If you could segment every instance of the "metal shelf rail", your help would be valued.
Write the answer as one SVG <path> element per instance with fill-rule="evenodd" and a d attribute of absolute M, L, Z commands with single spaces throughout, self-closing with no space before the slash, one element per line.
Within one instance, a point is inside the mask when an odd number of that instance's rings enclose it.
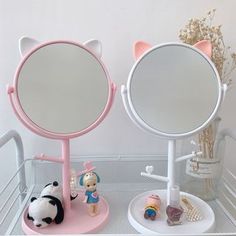
<path fill-rule="evenodd" d="M 31 160 L 30 159 L 24 160 L 24 150 L 22 140 L 20 135 L 14 130 L 10 130 L 0 137 L 0 149 L 10 141 L 14 140 L 16 148 L 16 159 L 17 169 L 13 175 L 9 179 L 5 185 L 0 192 L 0 197 L 3 202 L 0 207 L 0 227 L 7 229 L 5 233 L 6 235 L 10 234 L 15 224 L 20 216 L 20 213 L 15 215 L 9 226 L 5 226 L 4 224 L 7 220 L 8 217 L 12 217 L 15 212 L 11 215 L 12 211 L 18 200 L 19 202 L 19 207 L 21 208 L 27 200 L 26 196 L 30 196 L 32 189 L 27 189 L 26 183 L 25 168 L 25 163 Z M 7 197 L 3 195 L 7 195 Z"/>

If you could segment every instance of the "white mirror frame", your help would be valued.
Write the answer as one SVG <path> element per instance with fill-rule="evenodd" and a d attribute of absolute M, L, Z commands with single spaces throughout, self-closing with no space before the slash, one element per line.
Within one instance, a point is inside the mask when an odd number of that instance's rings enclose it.
<path fill-rule="evenodd" d="M 180 43 L 166 43 L 158 45 L 157 45 L 153 47 L 147 51 L 136 61 L 131 70 L 128 77 L 127 86 L 123 85 L 122 84 L 121 91 L 122 98 L 124 105 L 125 109 L 131 120 L 140 128 L 150 133 L 163 137 L 170 139 L 177 139 L 185 137 L 190 136 L 200 131 L 206 127 L 214 118 L 216 115 L 224 96 L 226 89 L 225 90 L 225 85 L 222 85 L 218 72 L 213 63 L 203 52 L 196 48 L 191 46 L 191 45 Z M 203 56 L 208 62 L 211 66 L 215 73 L 218 85 L 218 94 L 219 94 L 216 105 L 212 113 L 209 117 L 202 125 L 195 129 L 184 133 L 167 133 L 157 130 L 153 128 L 143 121 L 143 119 L 139 116 L 135 110 L 131 100 L 130 90 L 132 81 L 132 77 L 133 73 L 136 68 L 136 67 L 142 59 L 144 57 L 153 50 L 166 46 L 183 46 L 191 49 L 194 50 Z"/>

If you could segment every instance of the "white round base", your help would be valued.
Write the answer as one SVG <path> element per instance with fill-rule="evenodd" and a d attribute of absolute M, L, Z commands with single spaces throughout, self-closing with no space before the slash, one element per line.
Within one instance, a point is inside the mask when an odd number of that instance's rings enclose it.
<path fill-rule="evenodd" d="M 128 209 L 128 218 L 130 223 L 139 233 L 148 234 L 190 234 L 195 233 L 193 234 L 206 233 L 213 232 L 215 227 L 215 216 L 213 211 L 209 205 L 205 202 L 199 198 L 193 195 L 187 193 L 181 192 L 181 196 L 186 196 L 200 211 L 202 215 L 202 220 L 195 222 L 189 222 L 183 217 L 182 225 L 168 226 L 166 221 L 167 217 L 165 212 L 166 208 L 166 190 L 155 190 L 151 191 L 145 192 L 135 197 L 130 203 Z M 160 196 L 162 202 L 161 205 L 160 214 L 161 216 L 154 221 L 145 219 L 144 216 L 144 210 L 146 198 L 152 194 L 156 194 Z"/>

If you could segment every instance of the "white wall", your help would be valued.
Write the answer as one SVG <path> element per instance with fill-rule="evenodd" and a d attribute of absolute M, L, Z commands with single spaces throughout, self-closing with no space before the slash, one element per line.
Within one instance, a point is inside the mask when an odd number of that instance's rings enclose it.
<path fill-rule="evenodd" d="M 108 0 L 49 0 L 45 1 L 39 0 L 0 0 L 0 131 L 0 135 L 10 129 L 16 129 L 22 136 L 25 146 L 26 158 L 39 153 L 44 152 L 51 155 L 60 153 L 60 146 L 58 142 L 39 137 L 28 130 L 17 120 L 10 106 L 5 90 L 6 83 L 12 83 L 15 70 L 20 60 L 18 49 L 18 39 L 23 35 L 34 37 L 41 41 L 57 39 L 66 39 L 82 41 L 92 38 L 98 38 L 103 44 L 103 60 L 107 66 L 112 79 L 118 86 L 126 82 L 129 71 L 134 62 L 132 55 L 132 45 L 134 41 L 141 39 L 154 44 L 170 41 L 178 41 L 178 32 L 187 22 L 189 18 L 203 16 L 209 9 L 217 8 L 215 23 L 223 25 L 223 32 L 226 44 L 236 50 L 236 30 L 235 26 L 236 18 L 235 12 L 236 6 L 236 1 L 232 0 L 123 0 L 116 1 Z M 126 115 L 121 101 L 120 90 L 118 90 L 114 105 L 109 115 L 100 126 L 90 133 L 72 141 L 72 154 L 76 155 L 147 154 L 166 154 L 167 142 L 157 137 L 144 133 L 134 126 Z M 229 127 L 236 128 L 236 112 L 235 108 L 236 96 L 236 88 L 229 93 L 221 112 L 221 117 L 223 118 L 222 127 Z M 8 154 L 12 152 L 12 145 L 0 153 L 0 158 L 6 159 L 0 167 L 0 171 L 10 162 L 14 166 L 14 158 Z M 231 154 L 236 149 L 230 146 Z"/>

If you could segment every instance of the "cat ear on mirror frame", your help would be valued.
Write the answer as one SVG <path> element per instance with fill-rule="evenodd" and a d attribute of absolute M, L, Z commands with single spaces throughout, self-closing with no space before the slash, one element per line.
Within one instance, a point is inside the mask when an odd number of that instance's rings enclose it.
<path fill-rule="evenodd" d="M 100 41 L 98 40 L 92 39 L 90 40 L 89 40 L 83 43 L 86 47 L 90 49 L 97 57 L 101 58 L 102 54 L 102 45 Z"/>
<path fill-rule="evenodd" d="M 134 43 L 133 49 L 133 53 L 135 60 L 137 60 L 148 50 L 152 47 L 151 45 L 143 41 L 138 41 Z"/>
<path fill-rule="evenodd" d="M 19 48 L 21 56 L 23 57 L 32 49 L 37 46 L 40 42 L 32 38 L 23 36 L 23 38 L 22 36 L 19 40 Z"/>
<path fill-rule="evenodd" d="M 210 41 L 208 40 L 202 40 L 193 45 L 194 47 L 199 49 L 200 50 L 210 58 L 211 58 L 212 52 L 212 45 Z"/>

